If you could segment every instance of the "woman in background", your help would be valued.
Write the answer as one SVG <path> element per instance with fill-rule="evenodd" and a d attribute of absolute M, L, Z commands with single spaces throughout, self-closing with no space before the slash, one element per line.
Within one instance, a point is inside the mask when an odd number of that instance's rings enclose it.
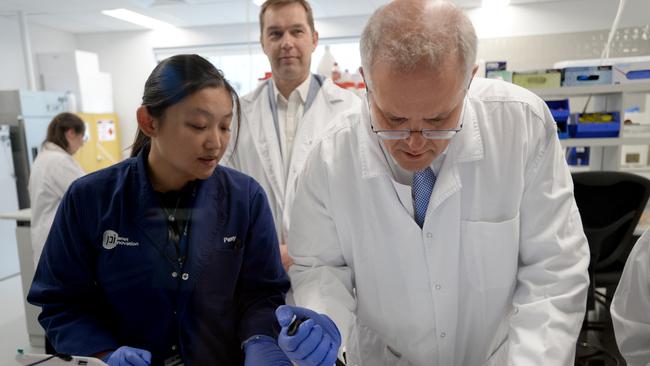
<path fill-rule="evenodd" d="M 85 124 L 77 115 L 65 112 L 59 114 L 53 118 L 48 127 L 46 139 L 32 166 L 28 187 L 30 196 L 32 220 L 31 225 L 31 240 L 33 252 L 34 265 L 37 265 L 57 209 L 65 192 L 73 181 L 86 174 L 79 165 L 72 157 L 84 143 Z"/>
<path fill-rule="evenodd" d="M 219 70 L 198 55 L 176 55 L 159 63 L 146 81 L 142 105 L 137 111 L 138 131 L 131 158 L 77 180 L 66 193 L 56 217 L 28 296 L 28 302 L 43 308 L 39 319 L 56 351 L 61 353 L 99 357 L 112 366 L 181 365 L 291 365 L 276 343 L 279 328 L 273 312 L 282 303 L 290 282 L 281 264 L 274 223 L 265 194 L 257 182 L 244 174 L 218 165 L 228 145 L 233 114 L 239 119 L 238 97 Z"/>

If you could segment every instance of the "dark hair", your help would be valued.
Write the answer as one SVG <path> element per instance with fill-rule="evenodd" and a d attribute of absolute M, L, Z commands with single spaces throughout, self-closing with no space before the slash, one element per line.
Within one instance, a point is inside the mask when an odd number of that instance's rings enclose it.
<path fill-rule="evenodd" d="M 263 37 L 264 25 L 263 18 L 266 11 L 270 8 L 276 8 L 296 3 L 301 5 L 305 9 L 307 16 L 307 20 L 308 24 L 311 29 L 312 33 L 315 33 L 314 18 L 312 9 L 309 3 L 305 0 L 266 0 L 261 7 L 259 15 L 260 31 L 261 37 Z"/>
<path fill-rule="evenodd" d="M 149 76 L 145 84 L 142 100 L 142 106 L 146 107 L 149 114 L 153 117 L 161 120 L 166 110 L 186 97 L 207 87 L 218 88 L 225 88 L 233 98 L 233 106 L 236 110 L 237 126 L 239 131 L 241 113 L 239 99 L 235 90 L 227 81 L 221 71 L 203 57 L 193 54 L 183 54 L 170 57 L 162 61 L 157 65 Z M 135 156 L 150 143 L 150 138 L 139 129 L 132 146 L 131 157 Z M 236 148 L 238 137 L 238 133 L 234 143 Z"/>
<path fill-rule="evenodd" d="M 82 119 L 73 113 L 64 112 L 55 116 L 49 124 L 48 126 L 46 138 L 44 142 L 50 142 L 55 144 L 67 151 L 69 145 L 65 135 L 68 130 L 72 129 L 77 134 L 85 134 L 85 124 Z"/>

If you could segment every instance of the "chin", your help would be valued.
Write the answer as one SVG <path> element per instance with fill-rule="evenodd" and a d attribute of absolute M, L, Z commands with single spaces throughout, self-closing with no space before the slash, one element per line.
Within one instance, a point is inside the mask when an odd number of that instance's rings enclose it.
<path fill-rule="evenodd" d="M 216 166 L 215 168 L 208 170 L 204 170 L 200 171 L 195 174 L 196 179 L 204 180 L 208 178 L 213 175 L 213 174 L 216 169 Z"/>
<path fill-rule="evenodd" d="M 427 156 L 419 159 L 410 159 L 406 157 L 404 158 L 395 158 L 396 163 L 402 168 L 406 170 L 411 172 L 415 172 L 420 171 L 430 166 L 435 157 Z"/>
<path fill-rule="evenodd" d="M 420 163 L 422 164 L 411 163 L 413 162 L 406 163 L 402 162 L 398 162 L 398 165 L 405 170 L 409 171 L 410 172 L 415 172 L 423 170 L 431 165 L 429 164 Z"/>

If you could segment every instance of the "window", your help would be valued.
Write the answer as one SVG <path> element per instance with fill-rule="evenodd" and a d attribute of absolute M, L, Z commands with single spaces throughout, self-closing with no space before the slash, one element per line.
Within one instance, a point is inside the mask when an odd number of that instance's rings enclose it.
<path fill-rule="evenodd" d="M 207 59 L 223 72 L 227 79 L 233 86 L 239 95 L 244 95 L 254 90 L 266 72 L 270 72 L 271 68 L 267 58 L 263 52 L 260 45 L 256 43 L 251 45 L 245 44 L 187 48 L 161 49 L 154 50 L 158 62 L 175 54 L 184 53 L 196 53 Z M 347 70 L 352 74 L 357 73 L 358 69 L 361 64 L 360 60 L 358 39 L 321 39 L 316 49 L 312 55 L 311 72 L 316 73 L 325 52 L 325 46 L 329 46 L 330 52 L 338 64 L 342 74 Z"/>

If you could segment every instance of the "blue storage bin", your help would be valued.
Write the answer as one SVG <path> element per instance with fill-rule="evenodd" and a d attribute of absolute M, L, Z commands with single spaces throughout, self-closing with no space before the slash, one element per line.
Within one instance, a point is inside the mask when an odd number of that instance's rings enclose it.
<path fill-rule="evenodd" d="M 550 110 L 553 117 L 556 122 L 557 126 L 558 137 L 561 139 L 568 138 L 569 136 L 568 125 L 568 121 L 570 116 L 569 99 L 564 99 L 562 100 L 551 100 L 545 101 Z"/>
<path fill-rule="evenodd" d="M 591 67 L 571 67 L 563 69 L 563 77 L 562 86 L 574 86 L 597 85 L 609 85 L 613 83 L 612 78 L 612 66 L 595 66 Z"/>
<path fill-rule="evenodd" d="M 620 130 L 620 116 L 619 112 L 607 112 L 603 113 L 586 113 L 584 116 L 591 115 L 600 115 L 605 117 L 609 116 L 608 119 L 612 122 L 578 122 L 583 115 L 584 114 L 575 114 L 571 115 L 571 122 L 569 125 L 569 133 L 570 137 L 577 138 L 606 137 L 618 137 Z"/>
<path fill-rule="evenodd" d="M 567 149 L 566 156 L 567 164 L 573 166 L 589 166 L 589 153 L 590 147 L 569 147 Z"/>

